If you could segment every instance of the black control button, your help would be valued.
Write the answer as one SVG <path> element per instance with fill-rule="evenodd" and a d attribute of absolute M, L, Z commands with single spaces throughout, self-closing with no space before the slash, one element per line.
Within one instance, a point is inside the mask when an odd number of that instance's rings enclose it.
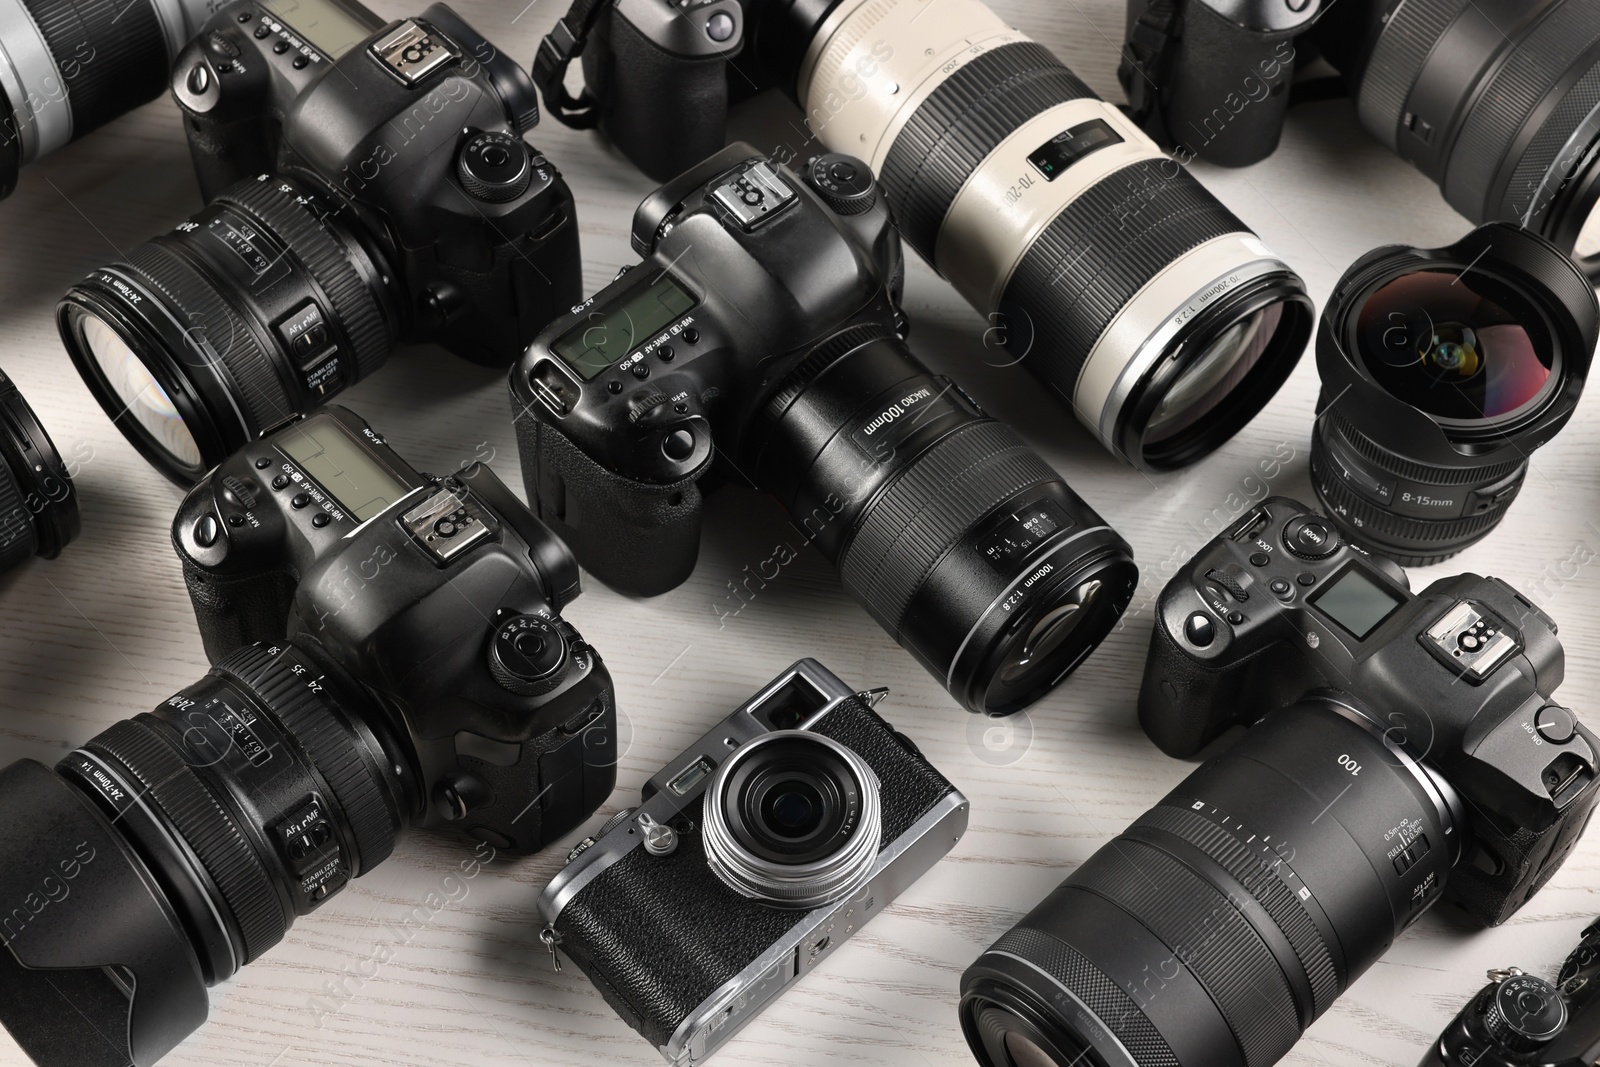
<path fill-rule="evenodd" d="M 1189 643 L 1199 648 L 1209 647 L 1214 641 L 1216 633 L 1214 623 L 1211 617 L 1201 612 L 1196 612 L 1187 619 L 1184 626 L 1184 634 Z"/>
<path fill-rule="evenodd" d="M 1338 550 L 1339 539 L 1329 523 L 1319 517 L 1301 516 L 1290 521 L 1284 530 L 1283 541 L 1290 552 L 1303 559 L 1314 560 L 1327 558 Z"/>
<path fill-rule="evenodd" d="M 271 31 L 266 25 L 260 25 L 254 31 L 253 36 L 257 39 L 262 39 L 270 35 Z"/>
<path fill-rule="evenodd" d="M 255 466 L 257 470 L 265 469 L 271 466 L 273 461 L 268 457 L 262 457 L 255 460 Z"/>
<path fill-rule="evenodd" d="M 214 515 L 209 514 L 200 518 L 196 523 L 193 530 L 194 541 L 201 547 L 209 547 L 216 542 L 220 534 L 220 526 Z"/>
<path fill-rule="evenodd" d="M 302 54 L 296 56 L 292 63 L 293 69 L 303 69 L 309 64 L 310 60 L 306 55 Z"/>
<path fill-rule="evenodd" d="M 231 73 L 236 69 L 235 64 L 231 61 L 222 61 L 217 66 L 218 73 Z"/>
<path fill-rule="evenodd" d="M 291 480 L 287 474 L 279 473 L 273 480 L 271 485 L 274 490 L 281 490 L 285 488 L 289 485 Z"/>
<path fill-rule="evenodd" d="M 248 11 L 243 11 L 237 17 L 237 21 L 241 23 L 245 23 L 250 22 L 253 16 L 252 13 Z"/>
<path fill-rule="evenodd" d="M 320 511 L 312 517 L 312 525 L 317 528 L 321 528 L 327 526 L 331 520 L 329 515 L 325 512 Z"/>
<path fill-rule="evenodd" d="M 674 461 L 682 461 L 688 458 L 693 454 L 695 447 L 695 440 L 693 435 L 690 431 L 683 429 L 677 429 L 668 434 L 663 440 L 662 445 L 663 453 L 670 459 Z"/>
<path fill-rule="evenodd" d="M 1305 587 L 1309 587 L 1315 585 L 1317 581 L 1317 576 L 1311 572 L 1301 572 L 1295 577 L 1298 584 Z"/>
<path fill-rule="evenodd" d="M 236 514 L 229 514 L 226 520 L 230 526 L 235 527 L 243 526 L 244 521 L 243 516 Z"/>
<path fill-rule="evenodd" d="M 289 46 L 287 42 L 279 39 L 273 46 L 273 53 L 281 55 L 289 50 Z"/>
<path fill-rule="evenodd" d="M 1287 579 L 1281 578 L 1275 578 L 1269 584 L 1270 590 L 1276 595 L 1282 597 L 1288 596 L 1292 592 L 1293 586 Z"/>
<path fill-rule="evenodd" d="M 1538 712 L 1535 719 L 1535 727 L 1542 738 L 1553 744 L 1564 744 L 1571 740 L 1576 731 L 1576 719 L 1572 712 L 1557 705 L 1548 705 Z"/>
<path fill-rule="evenodd" d="M 612 380 L 607 383 L 607 390 L 614 395 L 622 393 L 624 388 L 623 383 L 617 380 Z"/>
<path fill-rule="evenodd" d="M 296 509 L 301 509 L 307 506 L 311 503 L 311 498 L 307 493 L 301 492 L 295 495 L 291 500 L 291 506 Z"/>
<path fill-rule="evenodd" d="M 675 351 L 671 345 L 663 344 L 658 348 L 656 353 L 659 359 L 664 362 L 671 362 L 675 357 Z"/>
<path fill-rule="evenodd" d="M 1255 552 L 1248 558 L 1251 565 L 1259 568 L 1268 566 L 1271 562 L 1270 557 L 1267 553 L 1261 552 Z"/>
<path fill-rule="evenodd" d="M 1235 610 L 1227 613 L 1226 617 L 1229 623 L 1236 625 L 1242 624 L 1246 617 L 1240 612 Z"/>
<path fill-rule="evenodd" d="M 723 44 L 732 38 L 737 27 L 734 19 L 726 11 L 718 11 L 709 18 L 705 25 L 705 32 L 712 41 Z"/>
<path fill-rule="evenodd" d="M 637 379 L 642 380 L 648 378 L 650 371 L 648 365 L 640 361 L 633 364 L 630 369 L 633 376 Z"/>
<path fill-rule="evenodd" d="M 191 93 L 197 95 L 204 94 L 211 84 L 211 77 L 210 70 L 203 62 L 192 68 L 186 81 L 186 86 Z"/>
<path fill-rule="evenodd" d="M 684 330 L 681 335 L 684 342 L 691 345 L 698 343 L 700 339 L 699 331 L 692 327 Z"/>

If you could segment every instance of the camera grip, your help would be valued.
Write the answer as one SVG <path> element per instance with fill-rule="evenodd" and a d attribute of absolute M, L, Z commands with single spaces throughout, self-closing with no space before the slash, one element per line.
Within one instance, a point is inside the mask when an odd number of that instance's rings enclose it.
<path fill-rule="evenodd" d="M 662 485 L 638 482 L 603 467 L 556 429 L 525 411 L 515 418 L 524 486 L 531 510 L 569 546 L 581 565 L 607 586 L 632 596 L 654 596 L 677 587 L 691 575 L 698 555 L 702 497 L 694 478 Z"/>
<path fill-rule="evenodd" d="M 692 57 L 672 53 L 614 11 L 609 20 L 611 47 L 607 56 L 605 49 L 589 48 L 584 55 L 585 76 L 598 98 L 604 101 L 601 128 L 620 150 L 651 179 L 664 183 L 725 147 L 728 104 L 727 62 L 722 56 Z M 608 70 L 593 69 L 601 64 L 611 64 Z"/>
<path fill-rule="evenodd" d="M 282 640 L 286 635 L 287 620 L 292 609 L 295 587 L 293 576 L 281 571 L 235 577 L 219 576 L 184 558 L 182 562 L 183 574 L 207 657 L 214 664 L 239 648 L 256 643 Z"/>
<path fill-rule="evenodd" d="M 203 199 L 208 203 L 220 193 L 245 177 L 276 172 L 277 127 L 264 118 L 249 118 L 233 121 L 223 121 L 186 111 L 184 119 L 194 170 Z"/>
<path fill-rule="evenodd" d="M 1168 756 L 1186 759 L 1192 757 L 1231 726 L 1251 722 L 1255 716 L 1241 706 L 1252 667 L 1271 646 L 1255 651 L 1222 671 L 1200 663 L 1184 651 L 1158 617 L 1153 631 L 1138 702 L 1139 722 L 1150 739 Z"/>
<path fill-rule="evenodd" d="M 1585 830 L 1595 807 L 1592 798 L 1588 804 L 1572 807 L 1541 833 L 1519 826 L 1505 827 L 1479 806 L 1472 809 L 1471 837 L 1464 855 L 1452 871 L 1444 895 L 1484 926 L 1498 926 L 1508 919 L 1558 871 Z"/>

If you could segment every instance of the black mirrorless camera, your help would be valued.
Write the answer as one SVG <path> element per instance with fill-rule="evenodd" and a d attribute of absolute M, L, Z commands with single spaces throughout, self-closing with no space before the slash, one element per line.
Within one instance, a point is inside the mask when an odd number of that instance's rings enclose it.
<path fill-rule="evenodd" d="M 542 334 L 511 373 L 511 389 L 529 502 L 599 580 L 634 595 L 655 595 L 680 585 L 694 569 L 701 531 L 701 483 L 714 461 L 774 496 L 805 540 L 836 564 L 845 587 L 969 709 L 995 714 L 1014 712 L 1044 695 L 1095 648 L 1125 609 L 1137 581 L 1129 547 L 1010 428 L 986 416 L 950 379 L 930 373 L 908 350 L 898 301 L 904 274 L 899 242 L 872 174 L 860 160 L 833 154 L 816 157 L 797 175 L 741 143 L 718 153 L 645 199 L 634 217 L 632 245 L 646 259 Z"/>
<path fill-rule="evenodd" d="M 51 901 L 0 915 L 8 952 L 0 952 L 0 1018 L 26 1052 L 44 1066 L 152 1064 L 205 1020 L 207 989 L 281 941 L 291 923 L 387 858 L 404 828 L 453 822 L 494 849 L 526 855 L 574 828 L 603 802 L 613 786 L 616 743 L 612 681 L 598 656 L 556 612 L 578 591 L 577 565 L 488 468 L 475 464 L 446 479 L 418 474 L 349 411 L 329 407 L 246 447 L 191 492 L 177 515 L 174 535 L 213 670 L 148 714 L 122 721 L 65 757 L 53 770 L 25 759 L 0 772 L 0 901 Z"/>
<path fill-rule="evenodd" d="M 858 694 L 814 659 L 799 660 L 645 783 L 639 806 L 622 810 L 579 846 L 539 898 L 544 942 L 576 961 L 620 1016 L 675 1065 L 701 1064 L 791 985 L 810 972 L 949 852 L 968 826 L 968 801 L 907 739 L 871 710 L 886 690 Z"/>
<path fill-rule="evenodd" d="M 1514 967 L 1489 971 L 1489 984 L 1472 998 L 1423 1058 L 1419 1067 L 1591 1067 L 1600 1057 L 1600 1011 L 1595 999 L 1600 993 L 1600 921 L 1584 929 L 1579 945 L 1564 962 L 1553 984 Z"/>
<path fill-rule="evenodd" d="M 1008 1047 L 1045 1050 L 1036 1062 L 1069 1064 L 1085 1049 L 1140 1048 L 1139 1062 L 1265 1067 L 1285 1054 L 1305 1030 L 1429 905 L 1448 897 L 1483 925 L 1504 922 L 1558 870 L 1588 823 L 1599 793 L 1600 739 L 1551 697 L 1563 677 L 1564 658 L 1554 622 L 1503 582 L 1468 574 L 1441 579 L 1419 594 L 1409 593 L 1402 569 L 1345 543 L 1331 522 L 1292 500 L 1272 497 L 1198 554 L 1163 590 L 1139 703 L 1144 729 L 1167 754 L 1188 757 L 1232 726 L 1254 724 L 1231 748 L 1209 760 L 1111 844 L 1104 847 L 969 969 L 963 981 L 962 1024 L 982 1063 L 1005 1066 Z"/>
<path fill-rule="evenodd" d="M 216 14 L 176 62 L 172 89 L 183 116 L 206 208 L 168 234 L 93 272 L 65 295 L 57 310 L 58 326 L 77 367 L 104 408 L 145 457 L 180 484 L 188 484 L 242 446 L 331 397 L 380 366 L 397 344 L 435 341 L 473 363 L 508 367 L 539 329 L 581 297 L 578 232 L 571 193 L 553 166 L 522 138 L 538 121 L 537 97 L 528 76 L 442 3 L 416 17 L 387 23 L 353 0 L 239 0 Z"/>

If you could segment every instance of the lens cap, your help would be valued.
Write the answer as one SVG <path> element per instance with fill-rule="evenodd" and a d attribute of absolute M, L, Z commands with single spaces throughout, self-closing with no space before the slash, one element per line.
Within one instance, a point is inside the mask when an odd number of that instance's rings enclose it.
<path fill-rule="evenodd" d="M 206 988 L 195 956 L 177 918 L 143 862 L 131 852 L 91 801 L 41 764 L 24 759 L 0 772 L 0 873 L 0 900 L 7 909 L 0 919 L 0 1020 L 25 1052 L 42 1067 L 146 1067 L 156 1062 L 198 1027 L 207 1016 Z"/>

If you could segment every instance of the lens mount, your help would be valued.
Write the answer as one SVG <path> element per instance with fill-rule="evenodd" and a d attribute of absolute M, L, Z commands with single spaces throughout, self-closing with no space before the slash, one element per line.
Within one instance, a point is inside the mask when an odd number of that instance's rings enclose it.
<path fill-rule="evenodd" d="M 726 885 L 743 895 L 780 907 L 801 910 L 815 908 L 846 898 L 868 883 L 882 844 L 882 808 L 877 777 L 858 754 L 829 737 L 802 729 L 771 732 L 746 743 L 723 763 L 705 790 L 703 835 L 708 866 Z"/>
<path fill-rule="evenodd" d="M 53 560 L 79 533 L 82 527 L 76 491 L 59 451 L 12 380 L 0 370 L 0 571 L 10 569 L 32 554 Z"/>

